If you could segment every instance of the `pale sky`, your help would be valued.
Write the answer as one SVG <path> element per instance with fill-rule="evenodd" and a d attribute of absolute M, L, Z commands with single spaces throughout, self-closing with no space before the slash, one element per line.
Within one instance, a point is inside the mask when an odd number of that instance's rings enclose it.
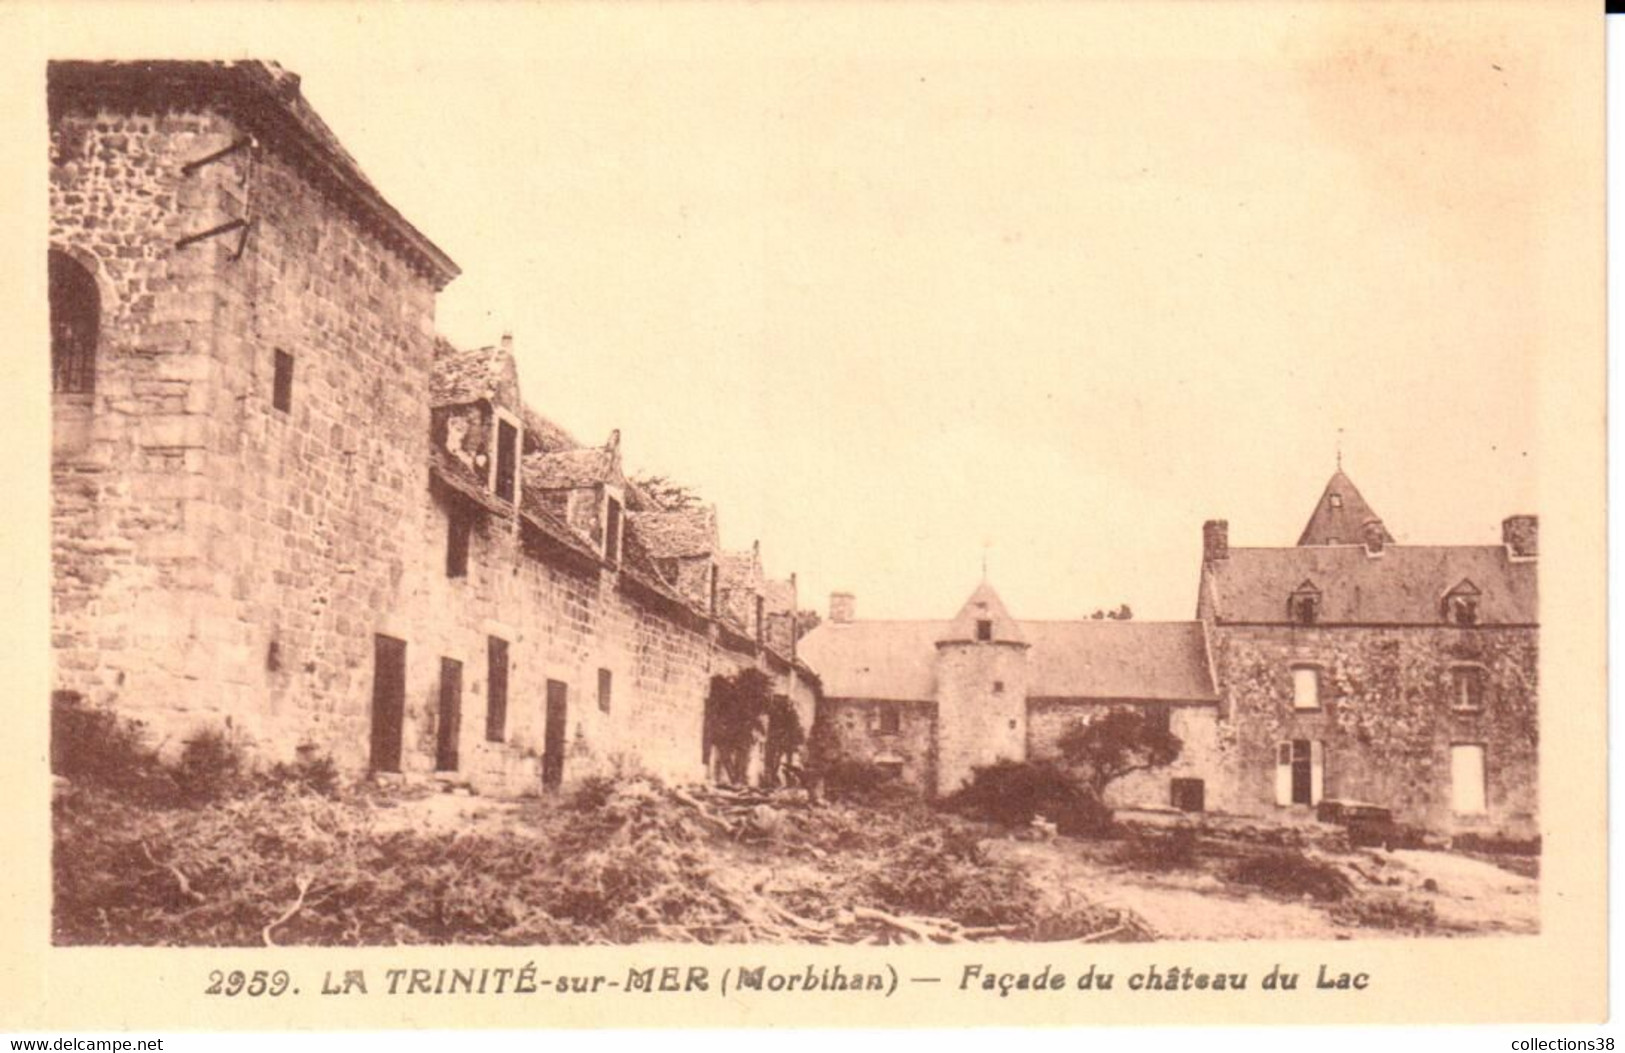
<path fill-rule="evenodd" d="M 472 5 L 357 9 L 312 33 L 295 8 L 244 8 L 241 23 L 160 54 L 267 57 L 302 75 L 306 95 L 389 199 L 465 269 L 440 300 L 439 329 L 462 346 L 514 335 L 527 402 L 590 442 L 621 427 L 627 465 L 679 477 L 718 505 L 725 545 L 741 549 L 759 537 L 770 574 L 800 573 L 802 604 L 824 611 L 831 588 L 856 592 L 860 617 L 950 617 L 977 582 L 985 544 L 994 583 L 1017 617 L 1066 618 L 1127 601 L 1141 618 L 1192 617 L 1204 518 L 1228 518 L 1233 544 L 1292 544 L 1333 468 L 1340 427 L 1347 470 L 1400 542 L 1496 542 L 1504 515 L 1537 511 L 1531 359 L 1553 338 L 1530 262 L 1554 252 L 1551 186 L 1567 147 L 1551 137 L 1557 63 L 1547 22 L 1501 6 L 1181 5 L 588 8 Z"/>

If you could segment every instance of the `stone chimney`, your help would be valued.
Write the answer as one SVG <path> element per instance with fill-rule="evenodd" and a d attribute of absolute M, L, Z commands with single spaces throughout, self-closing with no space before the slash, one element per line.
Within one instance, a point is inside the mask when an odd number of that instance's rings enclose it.
<path fill-rule="evenodd" d="M 1209 520 L 1203 524 L 1203 561 L 1223 560 L 1228 558 L 1228 524 L 1226 520 Z"/>
<path fill-rule="evenodd" d="M 1503 520 L 1503 541 L 1513 557 L 1535 558 L 1538 554 L 1538 517 L 1534 515 L 1514 515 Z"/>
<path fill-rule="evenodd" d="M 829 611 L 829 620 L 836 624 L 846 624 L 853 621 L 855 613 L 855 595 L 848 592 L 832 592 L 830 596 Z"/>
<path fill-rule="evenodd" d="M 1381 520 L 1376 518 L 1366 519 L 1362 527 L 1362 536 L 1367 554 L 1374 556 L 1383 554 L 1386 541 L 1387 533 Z"/>

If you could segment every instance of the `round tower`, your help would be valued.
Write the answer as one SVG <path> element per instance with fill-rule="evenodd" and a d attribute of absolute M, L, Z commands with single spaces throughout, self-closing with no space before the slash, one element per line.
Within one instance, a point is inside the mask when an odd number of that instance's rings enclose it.
<path fill-rule="evenodd" d="M 993 588 L 984 580 L 936 642 L 937 759 L 935 788 L 940 795 L 954 792 L 971 777 L 973 769 L 1003 759 L 1020 761 L 1026 758 L 1028 663 L 1029 645 L 1018 623 L 1011 617 Z"/>

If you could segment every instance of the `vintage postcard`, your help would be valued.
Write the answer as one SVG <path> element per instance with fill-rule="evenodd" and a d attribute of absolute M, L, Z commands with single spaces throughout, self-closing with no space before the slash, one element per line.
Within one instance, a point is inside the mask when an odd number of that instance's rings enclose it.
<path fill-rule="evenodd" d="M 1606 1017 L 1602 19 L 1590 6 L 1532 2 L 1143 4 L 838 4 L 17 5 L 0 12 L 9 113 L 3 153 L 17 352 L 6 373 L 13 714 L 0 970 L 11 1029 L 440 1027 L 1597 1021 Z"/>

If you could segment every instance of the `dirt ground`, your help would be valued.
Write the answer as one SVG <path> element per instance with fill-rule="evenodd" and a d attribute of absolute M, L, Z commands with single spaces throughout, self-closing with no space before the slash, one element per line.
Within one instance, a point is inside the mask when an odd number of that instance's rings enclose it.
<path fill-rule="evenodd" d="M 1133 913 L 1161 940 L 1344 939 L 1420 934 L 1388 931 L 1354 923 L 1306 896 L 1296 901 L 1259 892 L 1225 879 L 1223 863 L 1248 850 L 1226 839 L 1221 825 L 1210 852 L 1202 851 L 1196 867 L 1153 872 L 1121 861 L 1122 841 L 1020 840 L 991 827 L 982 844 L 992 859 L 1021 867 L 1059 910 L 1077 901 Z M 1313 849 L 1310 855 L 1341 867 L 1351 880 L 1351 896 L 1385 895 L 1432 907 L 1436 920 L 1429 934 L 1447 936 L 1539 933 L 1538 881 L 1474 857 L 1445 851 L 1358 849 L 1343 852 Z M 435 793 L 392 801 L 379 812 L 379 829 L 500 830 L 546 837 L 546 824 L 535 821 L 547 803 L 502 801 L 449 793 Z M 777 859 L 770 844 L 734 854 L 742 882 L 769 891 L 815 885 L 830 862 L 801 857 Z"/>

